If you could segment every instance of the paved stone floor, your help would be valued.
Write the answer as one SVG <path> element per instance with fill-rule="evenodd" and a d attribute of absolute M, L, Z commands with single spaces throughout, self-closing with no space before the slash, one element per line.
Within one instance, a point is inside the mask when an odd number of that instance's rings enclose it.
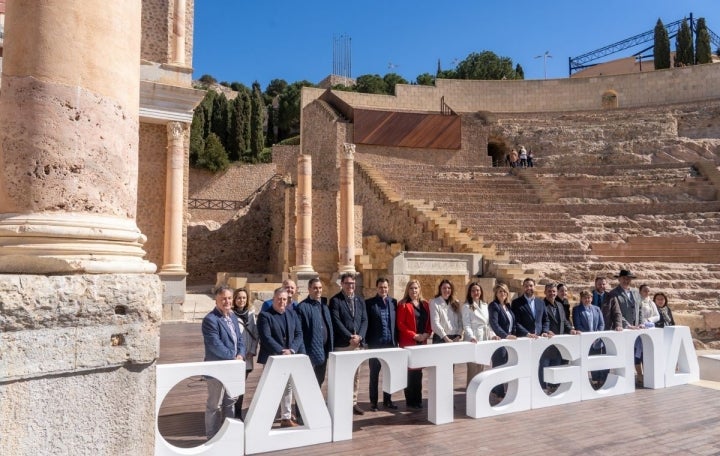
<path fill-rule="evenodd" d="M 331 455 L 343 453 L 356 455 L 397 454 L 428 455 L 524 454 L 643 455 L 659 454 L 720 455 L 720 391 L 715 383 L 707 382 L 658 390 L 640 389 L 631 394 L 475 420 L 464 415 L 464 366 L 455 366 L 455 419 L 453 423 L 437 426 L 426 421 L 426 411 L 406 412 L 402 392 L 392 395 L 400 409 L 391 413 L 381 410 L 354 417 L 353 440 L 324 444 L 267 454 L 302 455 Z M 206 394 L 204 382 L 197 378 L 191 378 L 177 385 L 167 397 L 160 410 L 159 427 L 164 437 L 174 445 L 188 447 L 203 443 L 203 413 Z M 203 347 L 199 323 L 168 323 L 162 325 L 160 363 L 202 361 Z M 259 365 L 248 378 L 245 406 L 247 410 L 262 369 Z M 361 369 L 360 405 L 368 410 L 367 387 L 368 368 L 365 364 Z"/>

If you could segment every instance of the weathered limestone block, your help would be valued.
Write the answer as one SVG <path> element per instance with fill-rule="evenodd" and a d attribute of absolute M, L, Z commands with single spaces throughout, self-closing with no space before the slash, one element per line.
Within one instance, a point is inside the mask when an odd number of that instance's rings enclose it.
<path fill-rule="evenodd" d="M 155 362 L 158 356 L 162 290 L 158 276 L 143 274 L 96 274 L 64 276 L 21 275 L 0 275 L 0 430 L 0 454 L 49 454 L 136 455 L 152 454 L 154 446 Z"/>
<path fill-rule="evenodd" d="M 161 315 L 161 290 L 157 275 L 104 274 L 100 275 L 58 276 L 0 275 L 0 376 L 5 380 L 52 374 L 60 374 L 81 369 L 103 368 L 128 364 L 147 364 L 155 361 L 158 351 L 158 338 Z"/>

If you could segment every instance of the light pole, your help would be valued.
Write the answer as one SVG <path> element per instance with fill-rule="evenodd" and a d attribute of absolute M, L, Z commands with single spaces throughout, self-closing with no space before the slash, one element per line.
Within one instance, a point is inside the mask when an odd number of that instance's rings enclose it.
<path fill-rule="evenodd" d="M 547 59 L 552 57 L 549 53 L 549 51 L 545 51 L 544 55 L 539 55 L 534 57 L 535 59 L 542 58 L 543 58 L 544 74 L 544 79 L 547 79 Z"/>

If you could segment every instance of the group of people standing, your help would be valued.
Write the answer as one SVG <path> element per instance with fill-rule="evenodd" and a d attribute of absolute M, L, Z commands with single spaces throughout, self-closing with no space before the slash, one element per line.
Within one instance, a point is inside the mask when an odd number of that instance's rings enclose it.
<path fill-rule="evenodd" d="M 506 156 L 506 165 L 513 167 L 534 167 L 534 154 L 531 148 L 529 151 L 528 149 L 521 145 L 518 149 L 513 148 Z"/>
<path fill-rule="evenodd" d="M 383 277 L 376 280 L 376 295 L 366 300 L 355 293 L 355 274 L 343 273 L 340 278 L 341 291 L 329 299 L 323 297 L 323 286 L 319 277 L 309 280 L 307 298 L 299 302 L 293 300 L 297 287 L 293 281 L 287 280 L 272 294 L 274 299 L 264 302 L 257 317 L 249 305 L 247 290 L 221 287 L 216 291 L 216 308 L 205 317 L 202 326 L 205 345 L 205 360 L 242 359 L 246 360 L 246 377 L 253 368 L 253 357 L 258 354 L 257 362 L 263 364 L 272 356 L 302 353 L 308 356 L 320 386 L 324 383 L 329 353 L 333 351 L 388 348 L 464 341 L 475 343 L 486 340 L 550 337 L 554 335 L 675 325 L 665 293 L 655 293 L 651 300 L 649 287 L 643 284 L 638 291 L 630 287 L 634 275 L 625 269 L 617 275 L 619 286 L 608 292 L 606 277 L 597 277 L 594 291 L 582 290 L 579 295 L 580 302 L 571 309 L 565 284 L 545 283 L 543 299 L 535 296 L 535 280 L 529 277 L 523 281 L 523 294 L 510 301 L 510 290 L 505 283 L 496 283 L 489 299 L 478 281 L 467 284 L 464 300 L 457 299 L 454 283 L 447 279 L 441 280 L 435 297 L 428 301 L 422 295 L 420 281 L 413 279 L 407 282 L 403 296 L 398 302 L 389 295 L 389 281 Z M 209 439 L 216 433 L 225 417 L 241 417 L 243 397 L 231 398 L 217 380 L 208 378 L 208 398 L 206 410 L 206 431 Z M 422 369 L 408 369 L 404 396 L 408 410 L 422 410 Z M 289 381 L 280 406 L 280 427 L 296 427 L 299 416 L 292 409 L 292 388 Z M 374 358 L 369 360 L 369 388 L 370 410 L 377 411 L 379 406 L 378 386 L 381 362 Z M 542 356 L 538 374 L 542 387 L 551 391 L 556 385 L 544 383 L 543 368 L 566 363 L 556 346 L 551 346 Z M 353 392 L 353 414 L 362 415 L 366 412 L 358 404 L 359 377 L 356 371 Z M 501 348 L 492 355 L 492 366 L 500 366 L 508 361 L 508 352 Z M 483 364 L 467 363 L 467 382 L 483 370 Z M 635 352 L 638 377 L 642 378 L 642 347 L 639 337 Z M 390 394 L 383 392 L 382 407 L 389 410 L 397 410 Z M 605 352 L 599 338 L 592 346 L 590 355 Z M 601 383 L 608 373 L 592 372 L 592 381 Z M 492 390 L 496 396 L 504 397 L 503 385 Z"/>

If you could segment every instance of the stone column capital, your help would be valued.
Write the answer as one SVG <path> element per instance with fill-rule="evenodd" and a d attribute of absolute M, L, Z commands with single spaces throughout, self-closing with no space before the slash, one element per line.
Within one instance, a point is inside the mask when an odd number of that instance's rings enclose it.
<path fill-rule="evenodd" d="M 343 157 L 344 159 L 353 160 L 354 158 L 356 145 L 352 143 L 343 143 Z"/>
<path fill-rule="evenodd" d="M 188 123 L 180 122 L 175 122 L 169 122 L 167 125 L 168 141 L 177 141 L 182 139 Z"/>

